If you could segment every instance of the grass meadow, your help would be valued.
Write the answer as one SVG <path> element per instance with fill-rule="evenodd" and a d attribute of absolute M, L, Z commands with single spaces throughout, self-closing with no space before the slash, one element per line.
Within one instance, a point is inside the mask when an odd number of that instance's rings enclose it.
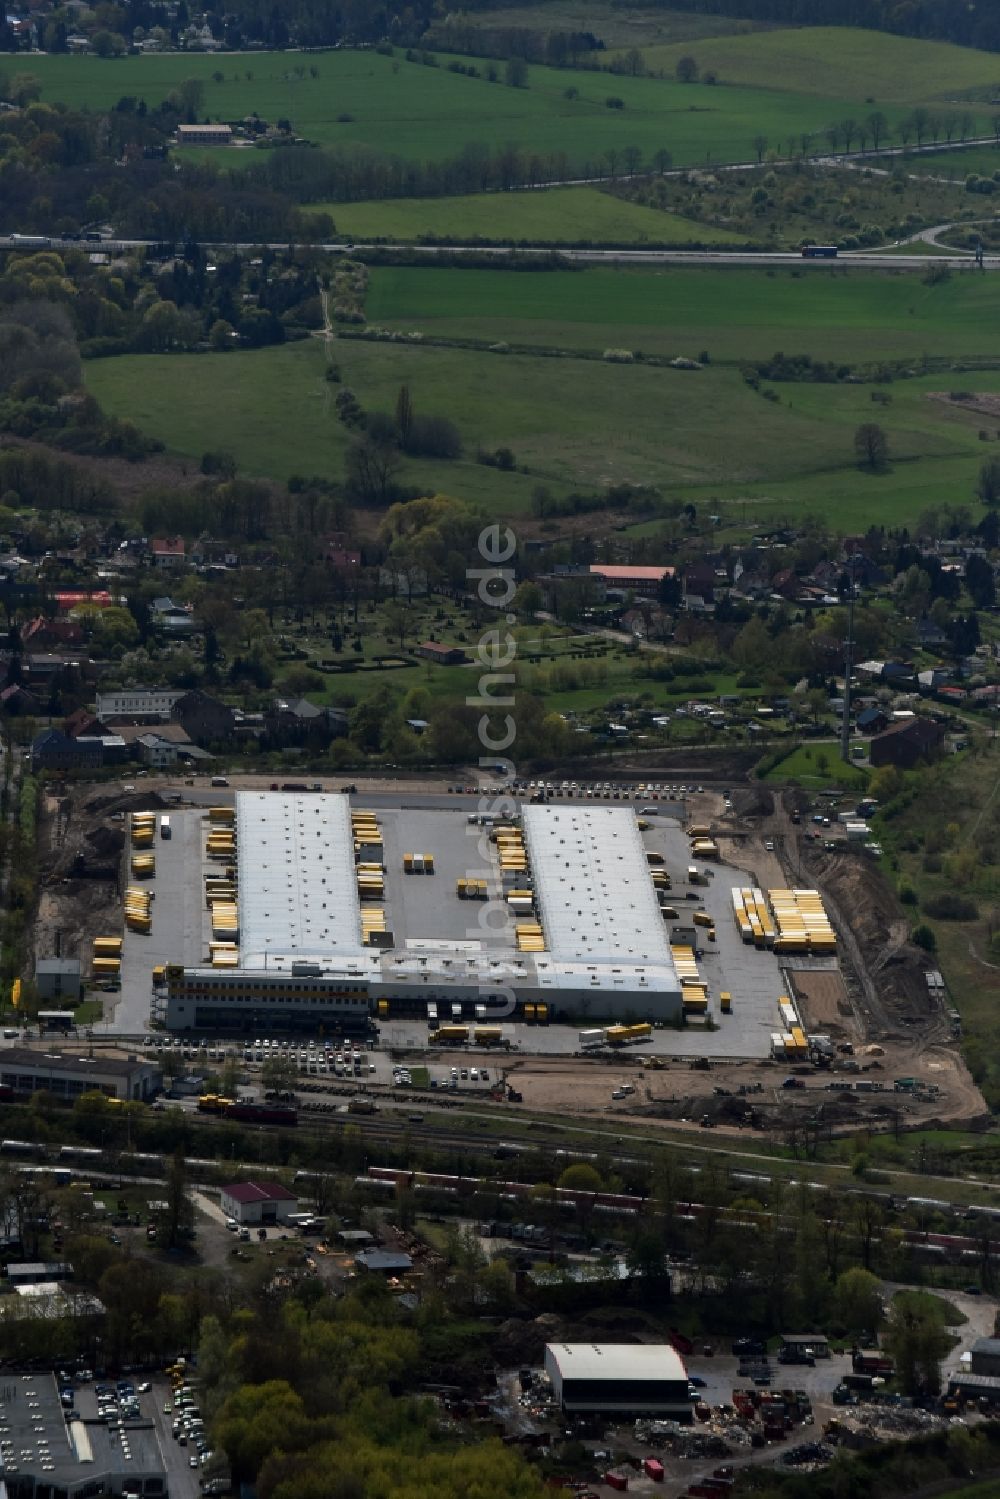
<path fill-rule="evenodd" d="M 332 214 L 338 232 L 359 239 L 381 239 L 411 242 L 430 236 L 466 245 L 477 241 L 573 244 L 590 242 L 620 245 L 705 243 L 721 245 L 744 242 L 741 236 L 671 213 L 622 200 L 596 187 L 577 187 L 473 195 L 433 199 L 398 199 L 349 204 L 320 204 L 315 206 Z"/>
<path fill-rule="evenodd" d="M 943 42 L 920 40 L 853 28 L 806 27 L 763 31 L 748 35 L 728 35 L 642 48 L 647 67 L 673 74 L 679 56 L 693 55 L 702 71 L 715 70 L 722 85 L 768 88 L 777 80 L 801 93 L 840 100 L 846 94 L 884 109 L 887 104 L 954 104 L 956 97 L 981 95 L 993 88 L 1000 76 L 997 59 L 988 53 Z"/>
<path fill-rule="evenodd" d="M 956 148 L 939 152 L 914 154 L 907 157 L 903 164 L 907 172 L 932 177 L 961 182 L 970 174 L 990 176 L 1000 168 L 1000 145 L 982 145 Z M 990 212 L 989 198 L 984 203 L 984 213 Z"/>
<path fill-rule="evenodd" d="M 596 267 L 580 271 L 534 274 L 425 267 L 377 268 L 372 272 L 367 308 L 369 322 L 441 337 L 459 337 L 594 350 L 623 347 L 659 355 L 696 357 L 705 349 L 715 361 L 765 360 L 776 352 L 807 353 L 814 359 L 859 362 L 936 357 L 995 356 L 1000 280 L 968 270 L 954 273 L 949 281 L 931 287 L 909 271 L 869 273 L 811 266 L 769 270 L 665 267 L 635 271 Z"/>
<path fill-rule="evenodd" d="M 561 345 L 566 352 L 544 355 L 348 339 L 336 344 L 343 380 L 367 410 L 392 411 L 400 384 L 408 384 L 418 411 L 449 416 L 458 424 L 466 450 L 458 461 L 406 460 L 400 482 L 453 493 L 507 515 L 526 514 L 536 484 L 558 496 L 624 482 L 655 485 L 662 493 L 712 507 L 728 502 L 731 523 L 753 526 L 770 517 L 816 512 L 840 527 L 863 527 L 875 516 L 888 525 L 904 525 L 944 498 L 971 501 L 977 470 L 987 450 L 979 437 L 983 417 L 932 394 L 955 389 L 1000 391 L 1000 372 L 936 373 L 881 386 L 784 382 L 753 391 L 735 365 L 712 365 L 697 372 L 573 356 L 572 335 L 600 351 L 600 335 L 609 334 L 615 348 L 652 340 L 639 312 L 669 316 L 655 296 L 656 274 L 602 271 L 562 273 L 375 271 L 374 288 L 387 276 L 397 308 L 411 276 L 452 288 L 451 311 L 488 303 L 502 281 L 521 314 L 537 312 L 537 341 Z M 321 344 L 311 339 L 268 350 L 199 355 L 131 356 L 86 363 L 86 384 L 110 411 L 127 416 L 195 464 L 206 449 L 228 449 L 244 471 L 284 480 L 294 473 L 340 477 L 350 435 L 337 417 Z M 889 436 L 891 464 L 884 474 L 858 470 L 852 436 L 859 423 L 878 420 Z M 817 324 L 775 330 L 762 317 L 753 345 L 763 356 L 781 342 L 787 350 L 824 351 Z M 512 449 L 518 468 L 509 473 L 476 462 L 477 450 Z M 878 357 L 880 339 L 862 330 L 847 352 L 856 357 Z M 870 307 L 880 279 L 858 276 L 847 283 Z M 589 311 L 616 323 L 560 323 Z M 712 278 L 720 297 L 739 271 Z M 499 319 L 488 324 L 491 337 L 502 338 L 509 324 Z M 911 294 L 950 289 L 921 287 L 909 279 Z M 847 303 L 839 304 L 840 321 L 849 321 Z M 991 278 L 971 281 L 974 291 Z"/>
<path fill-rule="evenodd" d="M 363 144 L 406 159 L 437 160 L 456 154 L 466 143 L 514 144 L 541 156 L 565 152 L 573 171 L 595 170 L 609 148 L 639 147 L 648 161 L 659 148 L 669 149 L 676 165 L 701 165 L 748 159 L 759 133 L 775 144 L 794 141 L 802 131 L 819 132 L 832 121 L 858 112 L 864 100 L 844 82 L 844 91 L 835 97 L 789 88 L 727 86 L 714 89 L 681 85 L 673 81 L 531 66 L 525 89 L 473 78 L 366 50 L 309 54 L 307 66 L 292 52 L 227 55 L 166 54 L 114 59 L 52 55 L 32 56 L 29 69 L 42 81 L 42 100 L 107 110 L 123 95 L 134 95 L 155 106 L 185 78 L 199 78 L 205 84 L 204 117 L 230 120 L 255 110 L 266 119 L 289 118 L 296 132 L 322 145 Z M 902 118 L 902 106 L 886 105 L 889 120 Z M 250 159 L 250 153 L 231 152 L 234 165 Z M 622 108 L 607 108 L 608 97 L 620 98 Z"/>

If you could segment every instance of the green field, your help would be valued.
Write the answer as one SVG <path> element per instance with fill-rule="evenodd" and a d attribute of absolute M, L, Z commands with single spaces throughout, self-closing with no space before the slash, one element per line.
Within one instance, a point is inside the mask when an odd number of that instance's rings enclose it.
<path fill-rule="evenodd" d="M 608 49 L 702 39 L 706 37 L 764 29 L 766 24 L 720 16 L 697 14 L 665 8 L 631 7 L 616 3 L 612 9 L 604 0 L 548 0 L 542 5 L 514 5 L 462 13 L 462 23 L 490 31 L 512 28 L 545 34 L 554 31 L 591 31 L 602 39 Z"/>
<path fill-rule="evenodd" d="M 457 154 L 467 143 L 515 144 L 542 157 L 565 152 L 571 171 L 595 174 L 609 149 L 640 148 L 648 161 L 659 148 L 669 149 L 677 166 L 747 159 L 758 133 L 776 142 L 794 139 L 804 130 L 815 132 L 861 108 L 861 96 L 846 86 L 836 99 L 769 87 L 694 89 L 669 81 L 531 66 L 526 89 L 428 67 L 368 50 L 309 54 L 307 65 L 290 52 L 230 55 L 164 54 L 111 60 L 55 55 L 31 56 L 30 69 L 42 82 L 42 100 L 107 110 L 123 95 L 139 96 L 153 107 L 185 78 L 200 78 L 205 86 L 204 117 L 232 120 L 255 110 L 270 121 L 286 116 L 298 133 L 321 144 L 360 143 L 406 159 L 437 160 Z M 610 95 L 624 101 L 621 110 L 605 106 Z M 904 112 L 887 105 L 886 114 L 896 119 Z M 234 165 L 250 154 L 232 152 Z M 224 73 L 223 83 L 212 81 L 216 71 Z M 565 97 L 570 86 L 578 90 L 576 98 Z M 305 77 L 295 77 L 294 68 L 304 67 Z"/>
<path fill-rule="evenodd" d="M 596 187 L 564 188 L 434 199 L 401 199 L 353 204 L 316 204 L 333 216 L 337 232 L 358 239 L 393 239 L 410 242 L 427 236 L 468 244 L 476 241 L 541 243 L 676 244 L 692 243 L 723 244 L 743 242 L 740 236 L 671 213 L 622 200 Z"/>
<path fill-rule="evenodd" d="M 835 786 L 863 791 L 868 783 L 868 770 L 841 760 L 839 743 L 830 742 L 802 744 L 779 762 L 765 777 L 768 782 L 783 783 L 794 781 L 813 790 Z"/>
<path fill-rule="evenodd" d="M 1000 168 L 1000 147 L 993 144 L 973 147 L 962 147 L 940 152 L 912 154 L 905 158 L 903 165 L 907 172 L 962 182 L 970 173 L 989 177 Z M 982 199 L 984 215 L 991 211 L 991 199 Z M 970 201 L 974 204 L 981 200 L 972 197 Z"/>
<path fill-rule="evenodd" d="M 525 508 L 534 484 L 595 489 L 617 482 L 709 485 L 779 481 L 790 473 L 829 472 L 851 457 L 850 439 L 823 418 L 762 400 L 731 368 L 698 374 L 569 358 L 555 359 L 352 341 L 337 346 L 343 379 L 367 409 L 392 410 L 400 384 L 407 383 L 419 411 L 451 415 L 460 428 L 469 455 L 458 463 L 411 462 L 404 478 L 516 511 Z M 324 357 L 320 344 L 311 340 L 268 351 L 219 355 L 131 356 L 87 363 L 87 385 L 110 411 L 129 414 L 147 433 L 163 438 L 171 449 L 194 459 L 213 446 L 236 453 L 242 470 L 283 479 L 294 473 L 338 475 L 349 436 L 332 405 L 338 387 L 323 382 Z M 509 445 L 526 473 L 504 474 L 473 461 L 479 445 L 488 450 Z M 938 439 L 917 429 L 897 435 L 900 448 L 912 456 L 948 450 Z M 731 443 L 720 432 L 719 411 L 726 411 L 725 431 L 740 437 Z"/>
<path fill-rule="evenodd" d="M 949 282 L 930 287 L 909 271 L 864 273 L 811 267 L 767 271 L 693 269 L 617 270 L 601 267 L 574 272 L 537 274 L 428 268 L 375 268 L 366 307 L 370 322 L 442 337 L 465 337 L 576 349 L 632 348 L 659 355 L 696 357 L 704 349 L 716 360 L 766 359 L 778 349 L 826 360 L 866 361 L 996 355 L 996 324 L 1000 311 L 1000 279 L 957 270 Z"/>
<path fill-rule="evenodd" d="M 992 89 L 1000 75 L 996 58 L 985 52 L 941 42 L 918 40 L 852 28 L 805 27 L 770 31 L 741 36 L 722 36 L 691 43 L 676 43 L 642 49 L 648 67 L 673 74 L 679 56 L 694 56 L 702 72 L 714 68 L 721 84 L 769 88 L 777 80 L 790 83 L 801 93 L 840 99 L 847 91 L 856 99 L 879 105 L 945 102 L 953 106 L 956 95 Z"/>
<path fill-rule="evenodd" d="M 813 512 L 835 518 L 838 527 L 863 527 L 875 516 L 888 525 L 906 523 L 943 498 L 970 499 L 983 450 L 977 434 L 983 418 L 953 403 L 928 397 L 959 384 L 970 390 L 1000 390 L 1000 373 L 925 376 L 876 389 L 891 396 L 890 405 L 872 405 L 872 386 L 844 384 L 781 384 L 770 400 L 747 385 L 736 368 L 717 366 L 694 372 L 586 359 L 343 340 L 336 347 L 343 378 L 367 410 L 392 411 L 400 384 L 408 384 L 419 412 L 448 415 L 458 424 L 466 451 L 459 461 L 407 460 L 399 481 L 445 491 L 513 515 L 527 511 L 534 487 L 543 483 L 557 496 L 578 488 L 590 492 L 621 482 L 656 485 L 663 493 L 706 505 L 729 501 L 731 523 L 755 526 L 762 518 Z M 324 349 L 314 339 L 269 350 L 216 355 L 132 356 L 86 363 L 87 385 L 112 413 L 128 416 L 178 454 L 195 461 L 209 448 L 233 451 L 243 471 L 285 479 L 294 473 L 340 477 L 349 436 L 333 408 L 337 387 L 323 381 Z M 853 430 L 868 420 L 878 420 L 888 432 L 892 462 L 887 473 L 859 472 L 854 460 Z M 586 301 L 586 277 L 454 272 L 477 278 L 488 298 L 490 280 L 510 277 L 529 298 L 540 283 L 577 282 Z M 478 449 L 512 448 L 518 468 L 506 473 L 475 461 Z M 553 338 L 564 331 L 550 323 Z"/>

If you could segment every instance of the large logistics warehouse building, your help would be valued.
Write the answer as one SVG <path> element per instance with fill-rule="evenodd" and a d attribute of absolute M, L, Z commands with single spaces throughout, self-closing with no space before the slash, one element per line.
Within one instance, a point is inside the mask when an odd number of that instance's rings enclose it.
<path fill-rule="evenodd" d="M 359 834 L 358 816 L 374 826 L 376 814 L 353 812 L 347 795 L 237 792 L 231 874 L 238 913 L 238 941 L 203 944 L 210 957 L 201 964 L 169 963 L 157 1014 L 170 1029 L 258 1030 L 270 1027 L 313 1032 L 321 1025 L 362 1032 L 376 1013 L 422 1014 L 431 1003 L 447 1014 L 497 1021 L 517 1017 L 526 1005 L 543 1004 L 553 1017 L 676 1020 L 681 1015 L 681 989 L 634 812 L 626 807 L 529 806 L 522 813 L 523 872 L 516 877 L 542 935 L 528 951 L 519 944 L 508 882 L 496 847 L 457 815 L 427 814 L 441 842 L 451 838 L 454 870 L 463 875 L 471 857 L 478 859 L 487 906 L 461 901 L 446 869 L 447 858 L 429 859 L 434 875 L 418 874 L 391 812 L 378 814 L 386 827 Z"/>
<path fill-rule="evenodd" d="M 546 1344 L 544 1367 L 551 1380 L 554 1396 L 566 1414 L 600 1413 L 619 1416 L 662 1415 L 676 1420 L 691 1421 L 691 1409 L 687 1371 L 677 1351 L 671 1345 L 569 1344 Z"/>

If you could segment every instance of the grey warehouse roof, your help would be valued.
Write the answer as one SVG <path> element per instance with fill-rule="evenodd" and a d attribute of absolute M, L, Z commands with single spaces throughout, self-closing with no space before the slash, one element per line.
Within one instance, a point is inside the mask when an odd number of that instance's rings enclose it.
<path fill-rule="evenodd" d="M 346 795 L 239 792 L 235 795 L 238 838 L 239 912 L 243 968 L 263 967 L 266 959 L 280 954 L 298 961 L 363 955 L 349 800 Z"/>
<path fill-rule="evenodd" d="M 673 968 L 668 941 L 636 819 L 631 809 L 561 805 L 524 807 L 523 824 L 548 950 L 555 962 L 617 962 Z"/>

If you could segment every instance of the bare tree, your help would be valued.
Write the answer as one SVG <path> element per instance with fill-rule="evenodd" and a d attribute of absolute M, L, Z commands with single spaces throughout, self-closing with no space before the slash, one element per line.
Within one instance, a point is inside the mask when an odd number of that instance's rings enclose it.
<path fill-rule="evenodd" d="M 624 150 L 624 160 L 626 169 L 630 179 L 633 177 L 642 159 L 642 149 L 634 145 L 629 145 Z"/>
<path fill-rule="evenodd" d="M 866 124 L 871 135 L 874 151 L 879 152 L 881 142 L 888 132 L 888 124 L 886 116 L 881 111 L 874 111 L 867 117 Z"/>

